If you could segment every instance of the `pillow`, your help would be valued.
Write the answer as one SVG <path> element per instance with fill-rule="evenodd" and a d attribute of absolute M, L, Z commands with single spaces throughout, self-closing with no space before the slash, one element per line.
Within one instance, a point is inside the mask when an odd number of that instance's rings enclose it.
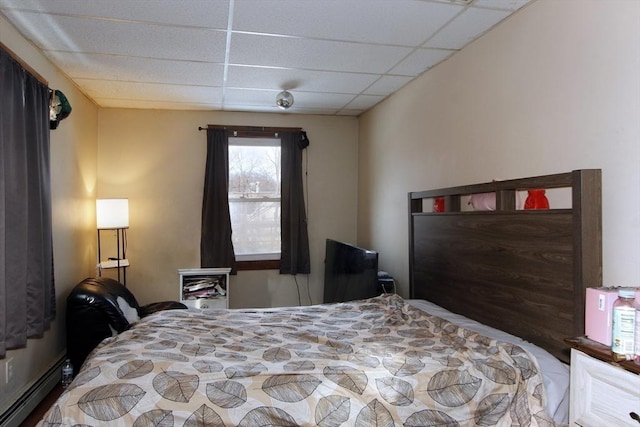
<path fill-rule="evenodd" d="M 471 195 L 469 200 L 469 204 L 472 205 L 473 209 L 477 211 L 494 211 L 496 206 L 496 193 L 479 193 Z"/>
<path fill-rule="evenodd" d="M 120 309 L 129 323 L 130 324 L 137 322 L 140 318 L 136 309 L 130 306 L 124 298 L 118 295 L 117 299 L 117 303 Z"/>
<path fill-rule="evenodd" d="M 476 211 L 496 211 L 496 192 L 491 192 L 489 193 L 480 193 L 474 194 L 470 196 L 468 204 L 472 205 L 473 209 Z M 516 192 L 515 196 L 516 208 L 518 210 L 521 204 L 520 199 L 520 193 Z"/>

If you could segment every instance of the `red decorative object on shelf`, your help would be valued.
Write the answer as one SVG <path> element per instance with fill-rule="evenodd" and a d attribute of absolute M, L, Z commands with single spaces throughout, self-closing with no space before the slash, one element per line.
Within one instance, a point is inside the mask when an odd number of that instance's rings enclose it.
<path fill-rule="evenodd" d="M 533 189 L 528 191 L 528 195 L 525 201 L 524 209 L 532 210 L 539 209 L 549 209 L 549 203 L 547 198 L 545 194 L 545 190 L 541 189 Z"/>
<path fill-rule="evenodd" d="M 433 208 L 433 212 L 444 212 L 445 210 L 445 201 L 444 197 L 435 197 L 434 200 Z"/>

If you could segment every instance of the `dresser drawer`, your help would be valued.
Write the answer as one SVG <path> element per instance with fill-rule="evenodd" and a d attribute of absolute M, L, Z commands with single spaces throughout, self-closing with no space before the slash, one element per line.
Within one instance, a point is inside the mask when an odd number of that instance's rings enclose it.
<path fill-rule="evenodd" d="M 184 300 L 181 302 L 191 308 L 202 309 L 224 309 L 228 308 L 228 300 L 225 298 L 202 298 L 204 299 L 188 300 Z"/>
<path fill-rule="evenodd" d="M 587 427 L 622 426 L 632 426 L 639 427 L 640 423 L 629 416 L 632 411 L 640 416 L 640 376 L 631 372 L 589 356 L 572 348 L 571 359 L 570 421 L 571 425 Z"/>

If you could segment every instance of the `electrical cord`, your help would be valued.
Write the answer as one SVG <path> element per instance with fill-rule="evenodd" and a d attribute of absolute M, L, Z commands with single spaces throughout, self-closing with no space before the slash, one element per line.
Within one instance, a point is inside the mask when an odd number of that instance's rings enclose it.
<path fill-rule="evenodd" d="M 297 275 L 293 275 L 294 280 L 296 285 L 296 288 L 298 296 L 298 305 L 300 306 L 302 305 L 301 300 L 301 295 L 299 285 L 297 279 Z"/>

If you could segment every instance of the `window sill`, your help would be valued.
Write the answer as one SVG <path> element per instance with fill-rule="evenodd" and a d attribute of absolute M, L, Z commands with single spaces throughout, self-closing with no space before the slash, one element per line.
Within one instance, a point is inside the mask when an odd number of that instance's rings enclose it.
<path fill-rule="evenodd" d="M 280 259 L 275 259 L 273 260 L 238 260 L 236 264 L 238 271 L 267 270 L 280 270 Z"/>

